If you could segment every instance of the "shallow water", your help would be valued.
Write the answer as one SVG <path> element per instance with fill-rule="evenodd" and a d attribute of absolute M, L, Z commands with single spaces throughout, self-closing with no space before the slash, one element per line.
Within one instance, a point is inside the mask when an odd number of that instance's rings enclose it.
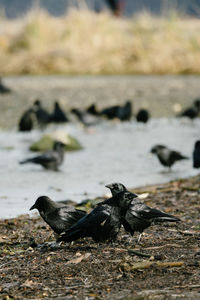
<path fill-rule="evenodd" d="M 70 199 L 78 202 L 84 199 L 102 195 L 108 192 L 104 185 L 113 182 L 121 182 L 128 187 L 134 187 L 143 186 L 147 184 L 163 183 L 176 178 L 181 178 L 197 174 L 198 170 L 193 169 L 191 159 L 194 143 L 199 138 L 200 120 L 193 121 L 182 119 L 152 119 L 147 125 L 139 124 L 134 121 L 123 123 L 108 122 L 104 121 L 100 124 L 87 130 L 84 129 L 77 124 L 73 124 L 56 127 L 49 127 L 46 131 L 51 131 L 57 129 L 67 130 L 68 133 L 73 135 L 84 145 L 84 150 L 75 152 L 66 153 L 65 160 L 60 172 L 55 172 L 44 170 L 39 166 L 31 164 L 23 165 L 19 165 L 19 160 L 36 155 L 28 150 L 29 145 L 45 133 L 35 129 L 32 133 L 20 133 L 15 130 L 11 131 L 0 131 L 0 153 L 1 157 L 0 166 L 0 180 L 1 184 L 0 199 L 0 218 L 5 218 L 14 217 L 20 214 L 28 213 L 30 207 L 35 201 L 38 196 L 47 195 L 54 200 L 59 200 Z M 165 170 L 163 166 L 158 162 L 157 158 L 149 153 L 150 149 L 156 144 L 163 144 L 181 152 L 185 155 L 190 156 L 189 160 L 178 162 L 173 166 L 172 171 Z"/>

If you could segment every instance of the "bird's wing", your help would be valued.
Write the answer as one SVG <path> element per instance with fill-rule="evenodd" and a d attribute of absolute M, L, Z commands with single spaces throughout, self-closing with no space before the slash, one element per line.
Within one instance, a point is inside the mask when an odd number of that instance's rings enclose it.
<path fill-rule="evenodd" d="M 179 219 L 171 215 L 154 208 L 151 208 L 144 203 L 141 202 L 134 205 L 132 204 L 130 208 L 130 211 L 133 216 L 147 221 L 169 221 L 179 221 Z"/>
<path fill-rule="evenodd" d="M 175 151 L 171 151 L 171 155 L 175 160 L 188 159 L 188 157 L 184 156 L 179 152 Z"/>
<path fill-rule="evenodd" d="M 110 216 L 111 209 L 112 208 L 106 205 L 101 205 L 103 206 L 98 206 L 92 210 L 91 214 L 86 215 L 83 217 L 68 230 L 63 234 L 62 235 L 58 241 L 62 241 L 62 240 L 66 241 L 70 241 L 80 237 L 90 236 L 93 231 L 99 226 L 103 225 Z"/>
<path fill-rule="evenodd" d="M 49 150 L 51 151 L 48 151 L 41 155 L 35 158 L 36 159 L 37 159 L 43 162 L 48 162 L 46 163 L 50 162 L 57 161 L 59 157 L 59 154 L 55 151 Z"/>
<path fill-rule="evenodd" d="M 58 210 L 58 214 L 63 221 L 68 224 L 68 228 L 75 224 L 75 223 L 87 214 L 85 211 L 73 208 L 63 207 L 59 209 Z"/>
<path fill-rule="evenodd" d="M 91 213 L 85 216 L 76 223 L 73 227 L 77 226 L 78 227 L 87 228 L 91 226 L 95 226 L 100 225 L 110 216 L 110 213 L 112 208 L 106 206 L 106 207 L 102 205 L 103 206 L 99 206 L 93 209 Z"/>

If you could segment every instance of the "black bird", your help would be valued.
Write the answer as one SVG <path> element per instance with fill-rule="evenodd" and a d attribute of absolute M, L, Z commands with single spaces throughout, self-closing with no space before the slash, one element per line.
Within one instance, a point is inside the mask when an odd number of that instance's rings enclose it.
<path fill-rule="evenodd" d="M 140 122 L 147 123 L 150 117 L 148 110 L 144 109 L 140 109 L 137 114 L 136 117 L 137 122 Z"/>
<path fill-rule="evenodd" d="M 111 183 L 113 184 L 109 184 L 105 186 L 110 189 L 112 196 L 114 196 L 118 194 L 119 193 L 126 192 L 126 197 L 128 197 L 128 192 L 131 196 L 131 200 L 133 196 L 133 198 L 137 198 L 137 194 L 132 193 L 128 191 L 126 187 L 121 183 Z M 126 208 L 125 206 L 125 211 L 123 210 L 121 211 L 125 214 L 124 215 L 122 218 L 122 224 L 125 230 L 130 233 L 132 234 L 132 231 L 129 224 L 126 220 L 125 217 L 126 212 Z M 122 203 L 122 208 L 124 205 L 122 201 Z M 121 195 L 123 195 L 122 193 Z"/>
<path fill-rule="evenodd" d="M 69 122 L 69 118 L 68 120 L 67 116 L 61 108 L 58 102 L 56 101 L 54 104 L 54 110 L 52 114 L 51 116 L 50 114 L 50 122 L 60 123 Z"/>
<path fill-rule="evenodd" d="M 33 109 L 29 109 L 23 113 L 19 121 L 18 127 L 19 131 L 31 131 L 33 128 L 35 116 L 35 113 Z"/>
<path fill-rule="evenodd" d="M 64 144 L 61 142 L 56 141 L 55 143 L 54 141 L 53 149 L 46 152 L 38 156 L 31 158 L 25 160 L 20 162 L 20 164 L 30 163 L 39 164 L 45 168 L 46 169 L 57 171 L 58 171 L 58 167 L 63 163 L 64 157 L 64 151 L 65 144 Z"/>
<path fill-rule="evenodd" d="M 92 104 L 87 108 L 87 112 L 92 115 L 97 116 L 99 115 L 99 113 L 97 109 L 95 104 Z"/>
<path fill-rule="evenodd" d="M 193 119 L 199 116 L 200 110 L 200 98 L 199 100 L 198 98 L 194 100 L 192 106 L 187 108 L 181 113 L 177 116 L 182 117 L 187 117 L 191 119 Z"/>
<path fill-rule="evenodd" d="M 177 161 L 185 159 L 188 159 L 188 157 L 184 156 L 179 152 L 172 150 L 163 145 L 156 145 L 151 149 L 151 153 L 156 154 L 160 162 L 163 166 L 171 168 L 172 165 Z"/>
<path fill-rule="evenodd" d="M 42 196 L 37 199 L 35 203 L 29 210 L 38 209 L 40 215 L 47 224 L 52 228 L 55 233 L 59 235 L 63 232 L 70 228 L 73 225 L 80 219 L 86 215 L 87 214 L 86 212 L 82 210 L 76 209 L 72 206 L 68 206 L 62 203 L 57 203 L 51 200 L 48 196 Z"/>
<path fill-rule="evenodd" d="M 121 106 L 119 105 L 111 106 L 102 110 L 100 113 L 100 115 L 106 116 L 108 119 L 112 119 L 117 118 L 122 121 L 130 120 L 130 119 L 132 115 L 132 105 L 130 101 L 128 99 L 125 104 Z"/>
<path fill-rule="evenodd" d="M 1 78 L 0 79 L 0 94 L 10 93 L 11 91 L 11 89 L 4 85 Z"/>
<path fill-rule="evenodd" d="M 117 111 L 117 118 L 118 118 L 122 121 L 126 121 L 131 119 L 132 113 L 132 105 L 130 101 L 128 100 L 124 105 L 124 106 L 119 107 L 119 109 Z"/>
<path fill-rule="evenodd" d="M 132 236 L 136 231 L 142 233 L 145 229 L 154 224 L 165 222 L 177 222 L 181 220 L 176 217 L 161 211 L 157 209 L 152 208 L 148 206 L 137 198 L 137 195 L 124 191 L 124 193 L 120 190 L 126 188 L 122 184 L 111 184 L 111 185 L 106 186 L 110 188 L 112 193 L 115 194 L 117 185 L 118 185 L 119 189 L 118 195 L 121 193 L 123 193 L 123 197 L 111 198 L 101 203 L 105 204 L 120 207 L 125 211 L 123 217 L 126 222 L 126 227 L 124 226 L 126 231 L 128 231 Z M 138 241 L 138 243 L 141 237 L 140 234 Z"/>
<path fill-rule="evenodd" d="M 112 207 L 108 205 L 102 205 L 100 204 L 92 210 L 89 214 L 85 216 L 81 219 L 61 236 L 58 240 L 58 242 L 62 241 L 69 242 L 85 237 L 92 237 L 95 242 L 115 241 L 121 226 L 121 208 L 117 207 Z M 121 196 L 120 192 L 113 198 L 117 198 Z"/>
<path fill-rule="evenodd" d="M 38 121 L 39 125 L 43 126 L 48 124 L 50 120 L 50 115 L 42 106 L 41 101 L 37 99 L 34 103 L 33 108 L 35 112 L 37 121 Z"/>
<path fill-rule="evenodd" d="M 193 156 L 193 167 L 196 168 L 200 168 L 200 140 L 197 140 L 195 143 L 194 147 Z"/>
<path fill-rule="evenodd" d="M 120 106 L 118 105 L 113 105 L 115 106 L 111 106 L 102 110 L 100 113 L 100 115 L 106 116 L 109 120 L 110 119 L 118 118 L 118 112 L 120 108 Z"/>

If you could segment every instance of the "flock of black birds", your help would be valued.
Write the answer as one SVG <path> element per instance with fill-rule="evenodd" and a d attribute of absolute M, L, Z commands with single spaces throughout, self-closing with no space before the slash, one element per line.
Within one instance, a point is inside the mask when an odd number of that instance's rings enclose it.
<path fill-rule="evenodd" d="M 54 108 L 52 113 L 50 113 L 42 106 L 42 100 L 36 99 L 32 106 L 24 112 L 20 118 L 18 126 L 19 131 L 30 131 L 34 128 L 35 124 L 43 127 L 51 123 L 61 123 L 70 122 L 70 119 L 67 114 L 61 107 L 58 101 L 54 101 Z M 71 114 L 75 115 L 79 122 L 80 122 L 86 127 L 98 124 L 101 118 L 106 118 L 109 120 L 117 119 L 121 121 L 129 121 L 133 117 L 132 108 L 132 104 L 128 99 L 124 105 L 118 105 L 110 106 L 101 110 L 97 110 L 96 105 L 92 103 L 87 109 L 72 108 L 70 111 Z M 150 117 L 150 113 L 145 109 L 140 109 L 135 117 L 138 122 L 147 123 Z"/>
<path fill-rule="evenodd" d="M 100 203 L 89 213 L 64 204 L 55 202 L 46 196 L 40 196 L 29 210 L 37 209 L 44 220 L 58 236 L 57 243 L 64 242 L 71 242 L 83 237 L 90 237 L 96 242 L 115 241 L 119 232 L 122 225 L 126 232 L 133 236 L 136 231 L 140 233 L 138 241 L 139 243 L 143 231 L 153 224 L 160 224 L 163 222 L 178 222 L 180 219 L 157 209 L 151 208 L 141 201 L 137 195 L 127 190 L 123 184 L 119 183 L 114 183 L 106 186 L 112 192 L 112 197 Z M 19 121 L 19 131 L 29 131 L 33 129 L 36 121 L 42 127 L 52 122 L 57 123 L 69 122 L 70 119 L 61 107 L 58 101 L 55 101 L 53 112 L 49 113 L 42 105 L 41 100 L 36 99 L 32 106 L 24 112 Z M 105 108 L 99 111 L 94 103 L 85 110 L 81 110 L 76 108 L 71 109 L 71 113 L 73 113 L 84 126 L 89 126 L 96 123 L 96 121 L 88 121 L 87 115 L 91 115 L 97 118 L 101 117 L 105 117 L 110 120 L 118 118 L 121 121 L 129 121 L 132 117 L 132 105 L 129 100 L 123 105 L 116 105 Z M 32 163 L 40 165 L 46 169 L 57 171 L 64 160 L 64 149 L 65 145 L 58 141 L 54 141 L 53 149 L 34 157 L 23 160 L 20 164 Z M 160 144 L 155 146 L 151 149 L 151 153 L 155 154 L 162 165 L 165 167 L 171 168 L 175 162 L 189 158 L 178 152 Z M 191 107 L 190 107 L 177 116 L 193 118 L 199 117 L 200 111 L 200 99 L 195 99 Z M 200 140 L 195 143 L 193 154 L 193 168 L 200 168 Z M 149 111 L 141 108 L 135 116 L 137 121 L 146 123 L 150 117 Z M 0 93 L 11 93 L 10 89 L 3 85 L 0 79 Z"/>
<path fill-rule="evenodd" d="M 144 230 L 154 224 L 160 224 L 164 222 L 180 222 L 179 218 L 166 213 L 154 208 L 149 207 L 139 199 L 137 195 L 127 190 L 123 184 L 119 183 L 115 183 L 105 186 L 111 190 L 112 197 L 107 199 L 102 202 L 98 203 L 96 207 L 89 213 L 66 205 L 61 203 L 56 203 L 46 196 L 42 196 L 37 199 L 35 203 L 29 210 L 37 209 L 44 220 L 58 236 L 57 243 L 63 242 L 67 242 L 69 243 L 80 238 L 91 237 L 96 242 L 114 242 L 116 239 L 121 227 L 123 226 L 126 232 L 133 236 L 135 232 L 140 232 L 138 243 Z"/>
<path fill-rule="evenodd" d="M 52 113 L 50 113 L 44 108 L 43 107 L 41 101 L 38 99 L 36 99 L 32 106 L 23 113 L 19 121 L 18 127 L 19 131 L 31 131 L 34 127 L 35 124 L 37 124 L 41 127 L 43 127 L 50 123 L 61 123 L 68 122 L 69 120 L 64 112 L 60 106 L 59 102 L 57 101 L 54 102 L 54 108 Z"/>

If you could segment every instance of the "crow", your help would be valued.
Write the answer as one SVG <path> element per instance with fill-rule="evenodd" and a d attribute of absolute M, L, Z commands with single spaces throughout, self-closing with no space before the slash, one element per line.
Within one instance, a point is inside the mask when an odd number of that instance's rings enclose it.
<path fill-rule="evenodd" d="M 98 116 L 99 114 L 98 110 L 97 109 L 95 104 L 91 104 L 87 109 L 87 111 L 86 109 L 87 113 L 92 114 L 90 115 Z"/>
<path fill-rule="evenodd" d="M 197 140 L 195 143 L 193 153 L 193 167 L 196 168 L 200 168 L 200 140 Z"/>
<path fill-rule="evenodd" d="M 106 116 L 109 120 L 110 119 L 118 118 L 118 111 L 120 110 L 120 106 L 118 105 L 113 105 L 115 106 L 111 106 L 107 108 L 104 108 L 100 113 L 100 115 Z"/>
<path fill-rule="evenodd" d="M 187 108 L 182 112 L 177 116 L 179 117 L 187 117 L 191 119 L 193 119 L 199 116 L 200 110 L 200 98 L 199 100 L 198 98 L 194 100 L 192 106 Z"/>
<path fill-rule="evenodd" d="M 125 106 L 119 107 L 119 109 L 117 111 L 117 115 L 116 115 L 118 119 L 120 119 L 122 121 L 126 121 L 131 119 L 132 113 L 132 105 L 130 101 L 129 100 L 123 105 Z"/>
<path fill-rule="evenodd" d="M 51 119 L 48 121 L 58 123 L 69 122 L 69 120 L 64 112 L 61 108 L 58 102 L 56 101 L 54 104 L 54 110 L 52 114 L 49 119 Z"/>
<path fill-rule="evenodd" d="M 87 214 L 86 212 L 82 210 L 76 209 L 72 206 L 68 206 L 62 203 L 57 203 L 51 200 L 48 196 L 42 196 L 37 199 L 35 203 L 29 210 L 38 209 L 40 215 L 47 224 L 52 228 L 55 233 L 59 235 L 63 232 L 70 228 L 73 225 L 80 219 L 86 215 Z"/>
<path fill-rule="evenodd" d="M 121 207 L 121 211 L 125 214 L 122 216 L 125 221 L 123 224 L 126 231 L 132 235 L 136 232 L 141 232 L 139 237 L 138 242 L 140 241 L 142 232 L 153 224 L 165 222 L 177 222 L 181 220 L 176 217 L 161 211 L 157 209 L 151 208 L 137 198 L 137 195 L 127 191 L 126 187 L 122 184 L 118 183 L 113 183 L 115 184 L 110 184 L 106 186 L 111 190 L 112 195 L 124 194 L 122 197 L 115 198 L 113 197 L 101 203 L 113 206 Z"/>
<path fill-rule="evenodd" d="M 43 108 L 40 100 L 36 99 L 33 105 L 33 109 L 34 109 L 36 115 L 36 119 L 37 119 L 39 125 L 44 126 L 48 124 L 50 120 L 50 114 Z"/>
<path fill-rule="evenodd" d="M 156 154 L 160 162 L 163 166 L 171 168 L 172 165 L 177 161 L 185 159 L 188 159 L 188 157 L 184 156 L 179 152 L 172 150 L 163 145 L 156 145 L 151 149 L 151 153 Z"/>
<path fill-rule="evenodd" d="M 82 218 L 74 225 L 58 238 L 57 242 L 64 241 L 69 242 L 85 237 L 92 237 L 95 242 L 103 242 L 108 241 L 110 242 L 115 240 L 119 232 L 121 225 L 121 215 L 122 215 L 120 207 L 112 207 L 108 205 L 103 205 L 99 204 L 98 206 L 93 209 L 90 213 Z M 120 193 L 113 197 L 116 198 L 121 197 L 121 193 Z"/>
<path fill-rule="evenodd" d="M 33 109 L 29 109 L 25 111 L 22 115 L 19 121 L 18 127 L 19 131 L 31 131 L 33 129 L 35 113 Z"/>
<path fill-rule="evenodd" d="M 146 123 L 148 122 L 150 116 L 148 110 L 144 109 L 140 109 L 137 114 L 136 117 L 137 122 L 141 122 Z"/>
<path fill-rule="evenodd" d="M 64 151 L 65 144 L 61 143 L 63 142 L 55 141 L 53 147 L 53 149 L 46 152 L 38 156 L 31 158 L 25 160 L 20 162 L 20 164 L 32 163 L 39 164 L 46 169 L 57 171 L 58 171 L 58 167 L 63 163 L 64 157 Z"/>

